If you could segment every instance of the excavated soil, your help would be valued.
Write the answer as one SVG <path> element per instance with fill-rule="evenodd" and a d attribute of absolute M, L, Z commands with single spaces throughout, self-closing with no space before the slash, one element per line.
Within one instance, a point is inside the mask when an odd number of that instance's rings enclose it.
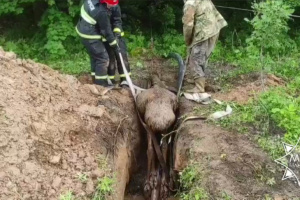
<path fill-rule="evenodd" d="M 222 100 L 228 102 L 234 102 L 238 103 L 242 105 L 248 103 L 250 99 L 255 99 L 261 93 L 272 87 L 282 86 L 286 83 L 281 79 L 272 74 L 268 74 L 263 76 L 263 78 L 262 78 L 257 74 L 253 74 L 250 76 L 243 76 L 243 75 L 239 77 L 239 84 L 235 83 L 236 86 L 230 90 L 225 92 L 219 92 L 213 95 L 214 98 Z"/>
<path fill-rule="evenodd" d="M 222 199 L 221 194 L 225 192 L 235 200 L 245 199 L 250 200 L 264 199 L 267 194 L 274 199 L 279 200 L 296 198 L 300 196 L 299 187 L 289 180 L 281 181 L 284 172 L 266 153 L 262 151 L 254 141 L 252 141 L 251 136 L 234 133 L 223 130 L 220 128 L 201 120 L 195 120 L 193 121 L 188 121 L 181 125 L 177 137 L 175 145 L 175 170 L 178 172 L 182 171 L 185 167 L 191 163 L 196 163 L 197 168 L 202 169 L 203 180 L 201 180 L 201 186 L 208 191 L 212 199 Z M 180 111 L 181 115 L 192 113 L 195 104 L 182 99 Z M 274 177 L 275 185 L 270 186 L 266 183 Z"/>
<path fill-rule="evenodd" d="M 126 184 L 129 180 L 130 172 L 135 168 L 133 163 L 138 153 L 140 141 L 139 128 L 133 105 L 133 100 L 128 90 L 122 89 L 114 91 L 106 91 L 102 87 L 86 84 L 81 84 L 74 76 L 62 75 L 46 66 L 29 60 L 24 60 L 16 58 L 15 54 L 0 50 L 0 181 L 0 199 L 7 200 L 26 199 L 31 200 L 50 199 L 57 200 L 61 194 L 71 191 L 76 195 L 77 199 L 91 199 L 95 190 L 98 178 L 116 174 L 116 191 L 112 199 L 123 199 Z M 87 175 L 86 180 L 80 180 L 80 175 Z"/>

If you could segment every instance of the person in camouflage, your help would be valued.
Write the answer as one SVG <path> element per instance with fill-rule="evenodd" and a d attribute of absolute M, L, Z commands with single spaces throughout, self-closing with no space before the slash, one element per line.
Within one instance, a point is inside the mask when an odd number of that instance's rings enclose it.
<path fill-rule="evenodd" d="M 217 10 L 211 0 L 184 0 L 184 7 L 183 12 L 184 12 L 182 20 L 183 24 L 183 31 L 186 45 L 188 46 L 188 51 L 189 57 L 187 63 L 187 68 L 194 70 L 194 77 L 195 87 L 187 92 L 192 93 L 201 93 L 205 92 L 205 75 L 204 71 L 208 60 L 213 50 L 218 39 L 219 33 L 221 29 L 227 25 L 227 23 L 220 13 Z"/>

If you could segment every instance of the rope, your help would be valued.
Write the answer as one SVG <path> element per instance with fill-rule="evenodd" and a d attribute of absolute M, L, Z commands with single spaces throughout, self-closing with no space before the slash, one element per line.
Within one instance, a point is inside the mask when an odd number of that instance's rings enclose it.
<path fill-rule="evenodd" d="M 216 5 L 216 7 L 222 8 L 236 10 L 245 11 L 252 12 L 256 12 L 254 10 L 248 9 L 238 8 L 234 7 L 220 6 Z M 300 18 L 300 16 L 298 15 L 290 15 L 290 17 L 296 18 Z"/>

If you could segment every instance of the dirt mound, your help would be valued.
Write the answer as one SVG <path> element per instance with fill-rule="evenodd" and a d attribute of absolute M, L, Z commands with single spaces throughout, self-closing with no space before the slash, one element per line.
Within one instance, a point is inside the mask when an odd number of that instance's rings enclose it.
<path fill-rule="evenodd" d="M 268 88 L 283 85 L 286 83 L 281 79 L 275 76 L 276 75 L 269 74 L 262 79 L 257 75 L 250 78 L 241 76 L 238 85 L 232 89 L 228 92 L 218 93 L 214 95 L 213 96 L 218 99 L 225 101 L 232 101 L 236 102 L 240 104 L 246 104 L 249 100 L 254 98 L 258 96 L 261 92 L 266 91 Z"/>
<path fill-rule="evenodd" d="M 16 58 L 15 54 L 0 50 L 0 162 L 0 199 L 58 199 L 59 195 L 71 190 L 80 200 L 91 196 L 95 189 L 98 179 L 108 173 L 110 167 L 102 168 L 98 163 L 108 155 L 118 155 L 112 153 L 120 150 L 116 147 L 126 146 L 126 140 L 138 140 L 135 136 L 138 129 L 129 92 L 125 90 L 111 91 L 104 95 L 104 88 L 86 84 L 82 85 L 74 76 L 62 75 L 44 65 L 35 63 L 30 60 L 24 60 Z M 129 161 L 133 156 L 126 149 L 126 154 L 121 160 L 127 159 L 127 167 L 131 167 Z M 86 181 L 80 180 L 80 176 L 87 177 Z M 119 156 L 114 162 L 120 162 Z"/>
<path fill-rule="evenodd" d="M 205 188 L 209 193 L 212 199 L 222 199 L 221 194 L 225 192 L 235 200 L 244 199 L 250 200 L 265 199 L 266 195 L 278 199 L 291 199 L 300 195 L 297 185 L 288 180 L 282 181 L 281 179 L 284 172 L 279 167 L 275 162 L 270 159 L 268 155 L 264 152 L 246 135 L 240 135 L 223 130 L 213 125 L 201 120 L 188 121 L 182 125 L 178 133 L 175 147 L 175 171 L 181 171 L 192 161 L 197 164 L 197 168 L 202 169 L 203 178 L 201 187 Z M 193 111 L 194 104 L 186 100 L 181 101 L 180 115 L 187 115 Z"/>

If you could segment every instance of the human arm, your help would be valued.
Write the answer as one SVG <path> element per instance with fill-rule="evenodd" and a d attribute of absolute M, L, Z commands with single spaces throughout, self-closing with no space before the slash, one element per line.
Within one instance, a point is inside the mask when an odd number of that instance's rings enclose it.
<path fill-rule="evenodd" d="M 114 46 L 117 45 L 117 41 L 112 30 L 111 25 L 108 14 L 106 10 L 101 10 L 97 15 L 97 23 L 98 23 L 101 35 L 106 39 L 110 46 Z"/>
<path fill-rule="evenodd" d="M 188 45 L 188 46 L 192 43 L 193 37 L 195 15 L 195 7 L 192 3 L 186 2 L 184 6 L 183 16 L 182 20 L 183 24 L 183 33 L 186 45 Z"/>
<path fill-rule="evenodd" d="M 121 9 L 119 5 L 116 5 L 118 6 L 112 8 L 112 14 L 111 21 L 113 29 L 113 33 L 114 32 L 116 36 L 123 36 L 124 34 L 122 26 Z"/>

